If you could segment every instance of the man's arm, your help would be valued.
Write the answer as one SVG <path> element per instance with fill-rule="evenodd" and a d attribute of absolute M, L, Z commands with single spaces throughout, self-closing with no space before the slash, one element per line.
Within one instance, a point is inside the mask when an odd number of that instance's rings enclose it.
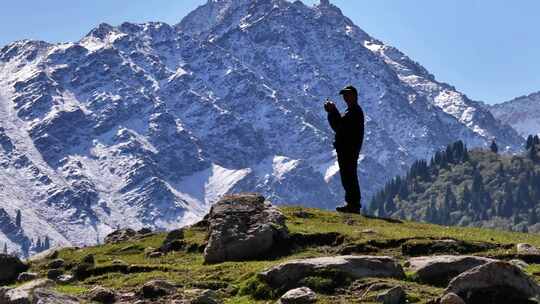
<path fill-rule="evenodd" d="M 341 115 L 337 109 L 328 112 L 328 120 L 331 127 L 336 133 L 341 129 L 342 118 Z"/>
<path fill-rule="evenodd" d="M 341 122 L 342 118 L 340 113 L 339 112 L 339 111 L 333 102 L 327 101 L 324 106 L 325 109 L 328 113 L 328 120 L 331 127 L 336 133 L 341 129 Z"/>

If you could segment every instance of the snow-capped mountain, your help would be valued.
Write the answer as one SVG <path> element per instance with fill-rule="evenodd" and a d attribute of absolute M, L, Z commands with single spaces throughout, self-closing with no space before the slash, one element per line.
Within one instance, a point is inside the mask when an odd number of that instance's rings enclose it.
<path fill-rule="evenodd" d="M 341 201 L 342 193 L 332 144 L 333 134 L 327 124 L 322 104 L 326 97 L 338 99 L 337 91 L 345 85 L 353 84 L 359 88 L 361 103 L 366 113 L 366 140 L 361 158 L 360 172 L 364 195 L 367 199 L 388 179 L 401 172 L 415 159 L 426 158 L 446 144 L 461 139 L 471 146 L 483 146 L 495 136 L 502 147 L 515 148 L 522 142 L 520 136 L 513 130 L 498 123 L 489 112 L 447 84 L 437 82 L 434 76 L 398 50 L 369 36 L 326 0 L 313 7 L 283 0 L 210 0 L 174 26 L 158 22 L 115 26 L 101 24 L 76 43 L 51 44 L 39 41 L 17 41 L 0 50 L 0 208 L 0 225 L 0 243 L 7 242 L 9 250 L 20 250 L 21 244 L 47 236 L 53 245 L 76 245 L 96 243 L 118 226 L 172 228 L 195 221 L 222 195 L 229 192 L 250 191 L 262 192 L 275 203 L 301 204 L 331 209 Z M 17 209 L 22 211 L 21 226 L 13 225 Z"/>
<path fill-rule="evenodd" d="M 530 135 L 540 134 L 540 91 L 526 96 L 518 97 L 510 101 L 488 107 L 495 117 L 503 123 L 511 126 L 521 134 L 524 138 Z"/>

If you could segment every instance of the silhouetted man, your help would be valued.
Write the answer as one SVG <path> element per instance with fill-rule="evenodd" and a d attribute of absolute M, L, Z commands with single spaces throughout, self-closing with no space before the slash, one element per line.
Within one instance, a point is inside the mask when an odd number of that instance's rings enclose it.
<path fill-rule="evenodd" d="M 339 93 L 343 98 L 347 105 L 347 110 L 342 117 L 334 102 L 329 101 L 325 102 L 324 108 L 328 113 L 328 118 L 330 125 L 335 133 L 335 137 L 334 146 L 336 150 L 342 184 L 346 193 L 345 197 L 346 205 L 335 209 L 340 212 L 353 213 L 360 213 L 361 207 L 361 194 L 358 180 L 357 171 L 358 158 L 362 147 L 364 135 L 364 114 L 362 109 L 358 103 L 358 91 L 352 86 L 347 86 Z"/>

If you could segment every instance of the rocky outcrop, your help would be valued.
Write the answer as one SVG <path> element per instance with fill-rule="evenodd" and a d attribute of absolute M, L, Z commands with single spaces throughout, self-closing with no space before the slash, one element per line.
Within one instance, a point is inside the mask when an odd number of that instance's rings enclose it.
<path fill-rule="evenodd" d="M 182 229 L 177 229 L 169 232 L 166 237 L 159 249 L 158 251 L 162 253 L 167 253 L 167 252 L 183 250 L 185 247 L 185 242 L 183 241 L 184 237 L 184 230 Z M 148 257 L 151 257 L 150 253 Z"/>
<path fill-rule="evenodd" d="M 125 229 L 120 229 L 113 232 L 106 236 L 104 240 L 106 244 L 113 244 L 115 243 L 127 241 L 137 235 L 137 232 L 132 229 L 129 228 Z"/>
<path fill-rule="evenodd" d="M 306 287 L 301 287 L 294 289 L 290 290 L 283 295 L 276 304 L 311 304 L 317 302 L 317 295 L 310 288 Z"/>
<path fill-rule="evenodd" d="M 87 296 L 90 301 L 100 303 L 107 304 L 112 303 L 115 301 L 116 297 L 115 292 L 111 290 L 100 286 L 96 286 L 89 291 Z"/>
<path fill-rule="evenodd" d="M 55 285 L 53 281 L 46 279 L 39 279 L 27 283 L 15 288 L 7 289 L 0 293 L 0 303 L 5 304 L 58 304 L 67 304 L 80 303 L 80 301 L 76 298 L 58 293 L 51 290 Z"/>
<path fill-rule="evenodd" d="M 24 272 L 20 274 L 19 274 L 17 278 L 17 282 L 26 282 L 31 281 L 38 278 L 38 274 L 36 273 L 28 272 Z"/>
<path fill-rule="evenodd" d="M 377 302 L 385 304 L 402 304 L 406 303 L 407 294 L 401 286 L 396 286 L 392 288 L 383 292 L 379 293 L 376 298 Z"/>
<path fill-rule="evenodd" d="M 516 245 L 516 248 L 517 254 L 522 255 L 539 255 L 540 257 L 540 250 L 536 247 L 530 244 L 524 243 L 520 243 Z"/>
<path fill-rule="evenodd" d="M 446 285 L 453 278 L 463 272 L 483 264 L 495 261 L 495 260 L 487 258 L 472 256 L 457 256 L 445 255 L 443 256 L 437 256 L 417 257 L 409 259 L 407 262 L 409 269 L 414 272 L 418 280 L 424 283 L 435 285 Z"/>
<path fill-rule="evenodd" d="M 163 280 L 153 280 L 144 284 L 139 292 L 142 297 L 151 299 L 160 297 L 172 294 L 176 291 L 176 287 L 171 283 L 167 281 Z"/>
<path fill-rule="evenodd" d="M 219 298 L 219 297 L 215 291 L 207 289 L 201 290 L 203 289 L 190 289 L 184 291 L 184 296 L 188 298 L 190 304 L 221 304 L 222 302 Z"/>
<path fill-rule="evenodd" d="M 227 195 L 213 206 L 208 216 L 209 228 L 209 236 L 208 243 L 204 251 L 204 259 L 206 263 L 217 263 L 227 261 L 237 261 L 264 257 L 281 241 L 288 237 L 288 230 L 285 224 L 285 216 L 276 208 L 266 202 L 264 197 L 256 194 Z"/>
<path fill-rule="evenodd" d="M 391 257 L 377 256 L 336 256 L 332 257 L 327 257 L 297 260 L 286 262 L 273 267 L 259 274 L 259 278 L 274 288 L 294 287 L 300 280 L 312 274 L 319 272 L 335 272 L 343 274 L 354 279 L 358 279 L 370 277 L 378 277 L 402 279 L 405 277 L 404 271 L 397 261 Z"/>
<path fill-rule="evenodd" d="M 446 288 L 445 293 L 453 293 L 461 297 L 467 303 L 492 303 L 496 304 L 511 303 L 527 303 L 528 299 L 540 296 L 540 286 L 519 268 L 509 263 L 497 261 L 485 264 L 466 271 L 453 279 Z"/>
<path fill-rule="evenodd" d="M 28 269 L 28 266 L 21 261 L 18 257 L 11 255 L 4 254 L 0 254 L 0 286 L 9 284 L 15 282 L 19 275 L 20 274 Z"/>

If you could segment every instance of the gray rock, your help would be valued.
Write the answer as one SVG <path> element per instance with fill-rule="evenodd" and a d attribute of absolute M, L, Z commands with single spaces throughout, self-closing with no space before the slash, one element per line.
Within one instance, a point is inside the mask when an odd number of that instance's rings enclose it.
<path fill-rule="evenodd" d="M 105 244 L 110 244 L 127 241 L 128 240 L 136 236 L 137 232 L 132 229 L 129 228 L 125 229 L 120 229 L 113 232 L 106 236 L 104 240 Z"/>
<path fill-rule="evenodd" d="M 50 262 L 49 263 L 47 267 L 50 269 L 56 269 L 60 268 L 64 266 L 65 262 L 63 259 L 55 259 Z"/>
<path fill-rule="evenodd" d="M 530 244 L 524 243 L 520 243 L 516 245 L 516 249 L 518 254 L 533 255 L 540 255 L 540 250 L 536 247 Z"/>
<path fill-rule="evenodd" d="M 222 303 L 217 294 L 215 291 L 207 289 L 206 290 L 198 289 L 191 289 L 184 292 L 186 296 L 190 299 L 189 303 L 192 304 L 218 304 Z"/>
<path fill-rule="evenodd" d="M 159 249 L 159 251 L 166 253 L 168 252 L 175 251 L 179 251 L 184 249 L 185 247 L 185 242 L 183 241 L 184 237 L 184 230 L 182 229 L 177 229 L 169 232 L 166 237 Z"/>
<path fill-rule="evenodd" d="M 32 304 L 75 304 L 82 303 L 80 300 L 74 297 L 66 295 L 47 289 L 41 288 L 37 288 L 39 289 L 35 289 L 32 295 Z"/>
<path fill-rule="evenodd" d="M 145 298 L 156 298 L 172 294 L 176 291 L 176 287 L 171 283 L 167 281 L 163 280 L 153 280 L 144 284 L 139 293 Z"/>
<path fill-rule="evenodd" d="M 316 303 L 317 299 L 317 295 L 310 288 L 306 287 L 302 287 L 300 288 L 292 289 L 285 293 L 279 300 L 276 304 L 307 304 Z"/>
<path fill-rule="evenodd" d="M 2 299 L 0 303 L 5 304 L 17 303 L 18 304 L 30 304 L 32 295 L 34 291 L 39 288 L 51 288 L 55 286 L 55 284 L 52 280 L 46 279 L 38 279 L 24 284 L 16 288 L 5 290 L 3 295 L 0 299 Z"/>
<path fill-rule="evenodd" d="M 524 270 L 525 269 L 530 266 L 528 264 L 522 260 L 518 259 L 513 259 L 508 262 L 515 266 L 516 266 Z"/>
<path fill-rule="evenodd" d="M 60 276 L 64 274 L 64 271 L 59 269 L 52 269 L 47 272 L 47 278 L 51 279 L 52 280 L 57 280 Z"/>
<path fill-rule="evenodd" d="M 440 299 L 439 304 L 466 304 L 461 297 L 453 293 L 449 293 L 447 294 L 446 294 Z"/>
<path fill-rule="evenodd" d="M 38 278 L 38 274 L 36 273 L 26 272 L 20 273 L 17 279 L 17 282 L 26 282 L 31 281 Z"/>
<path fill-rule="evenodd" d="M 380 256 L 335 256 L 333 257 L 326 257 L 307 259 L 289 261 L 275 266 L 259 274 L 259 277 L 273 287 L 278 288 L 285 287 L 293 285 L 303 278 L 317 271 L 336 271 L 341 272 L 355 279 L 359 279 L 369 277 L 378 277 L 402 279 L 405 277 L 404 271 L 397 261 L 390 257 Z"/>
<path fill-rule="evenodd" d="M 0 254 L 0 285 L 7 285 L 11 283 L 15 282 L 19 275 L 20 274 L 28 269 L 28 266 L 21 261 L 18 257 L 11 255 L 4 254 Z"/>
<path fill-rule="evenodd" d="M 395 287 L 390 289 L 377 295 L 376 300 L 378 302 L 386 304 L 401 304 L 406 303 L 406 298 L 407 296 L 404 290 L 401 286 L 397 286 Z"/>
<path fill-rule="evenodd" d="M 503 299 L 508 303 L 515 301 L 523 300 L 540 296 L 540 286 L 519 268 L 509 263 L 500 261 L 495 261 L 479 266 L 462 273 L 451 281 L 445 291 L 445 293 L 454 293 L 460 296 L 467 303 L 473 302 L 479 297 L 484 297 L 488 294 L 495 295 L 498 299 Z"/>
<path fill-rule="evenodd" d="M 87 294 L 88 299 L 94 302 L 102 303 L 106 304 L 114 302 L 116 298 L 116 294 L 111 290 L 107 288 L 105 288 L 101 286 L 96 286 L 88 292 L 88 296 Z"/>
<path fill-rule="evenodd" d="M 95 264 L 95 258 L 93 254 L 87 254 L 89 255 L 85 255 L 81 260 L 81 263 L 87 263 L 93 265 Z"/>
<path fill-rule="evenodd" d="M 204 252 L 205 263 L 217 263 L 225 261 L 236 261 L 257 258 L 269 253 L 278 242 L 288 237 L 288 230 L 285 224 L 285 216 L 276 208 L 267 203 L 262 196 L 254 194 L 226 196 L 213 206 L 209 214 L 209 240 Z"/>
<path fill-rule="evenodd" d="M 69 284 L 75 281 L 75 279 L 74 275 L 70 274 L 62 274 L 56 278 L 56 282 L 60 284 Z"/>
<path fill-rule="evenodd" d="M 416 257 L 408 260 L 408 268 L 415 273 L 420 281 L 425 283 L 439 285 L 445 285 L 453 278 L 463 272 L 480 265 L 495 261 L 494 259 L 472 256 L 458 256 L 444 255 L 442 256 L 436 256 Z"/>

